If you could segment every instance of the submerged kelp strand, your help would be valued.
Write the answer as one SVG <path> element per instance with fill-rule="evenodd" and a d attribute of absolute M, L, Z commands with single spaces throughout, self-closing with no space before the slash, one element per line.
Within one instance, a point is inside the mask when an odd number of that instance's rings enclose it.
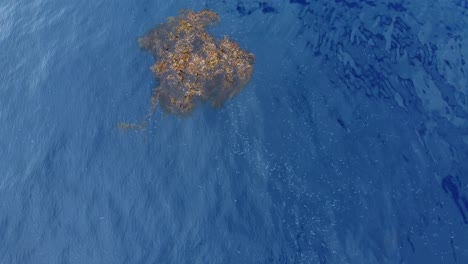
<path fill-rule="evenodd" d="M 209 10 L 197 12 L 185 10 L 176 17 L 169 17 L 165 23 L 158 25 L 145 36 L 139 39 L 139 46 L 153 55 L 157 61 L 151 66 L 151 70 L 159 84 L 157 88 L 153 89 L 150 105 L 149 116 L 153 113 L 159 104 L 165 112 L 180 115 L 190 115 L 200 102 L 208 102 L 214 107 L 220 107 L 225 102 L 237 94 L 249 81 L 252 75 L 255 61 L 254 55 L 240 48 L 238 44 L 227 37 L 216 39 L 206 31 L 207 27 L 218 22 L 220 17 L 214 12 Z M 123 123 L 119 127 L 130 128 L 135 128 L 143 126 Z"/>

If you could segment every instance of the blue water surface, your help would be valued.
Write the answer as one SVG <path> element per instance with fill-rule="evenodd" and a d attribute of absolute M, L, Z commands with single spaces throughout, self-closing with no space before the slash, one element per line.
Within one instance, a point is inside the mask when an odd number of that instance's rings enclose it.
<path fill-rule="evenodd" d="M 116 1 L 2 0 L 0 4 L 0 264 L 108 263 L 468 263 L 468 31 L 468 2 L 464 0 L 359 0 L 195 1 L 155 0 Z M 220 14 L 221 22 L 209 30 L 217 37 L 228 35 L 256 56 L 254 75 L 245 89 L 220 109 L 201 105 L 192 116 L 180 118 L 157 110 L 145 131 L 122 131 L 116 126 L 120 122 L 138 122 L 148 111 L 151 89 L 158 86 L 149 69 L 155 59 L 139 48 L 136 40 L 157 24 L 185 9 L 199 10 L 209 8 Z"/>

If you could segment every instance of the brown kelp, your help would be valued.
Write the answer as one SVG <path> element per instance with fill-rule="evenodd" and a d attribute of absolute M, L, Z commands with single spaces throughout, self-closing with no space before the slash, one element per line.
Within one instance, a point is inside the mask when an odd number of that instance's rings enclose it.
<path fill-rule="evenodd" d="M 154 56 L 156 60 L 155 64 L 151 66 L 151 70 L 160 85 L 152 91 L 149 115 L 153 114 L 158 104 L 166 112 L 181 115 L 190 115 L 200 102 L 208 102 L 215 107 L 220 107 L 225 102 L 237 94 L 249 81 L 253 73 L 254 55 L 240 48 L 238 44 L 227 37 L 216 39 L 206 31 L 207 27 L 218 22 L 220 17 L 214 12 L 209 10 L 197 12 L 185 10 L 176 17 L 169 17 L 165 23 L 158 25 L 139 40 L 140 47 L 146 50 Z M 121 123 L 120 128 L 143 128 L 144 124 L 132 124 Z"/>

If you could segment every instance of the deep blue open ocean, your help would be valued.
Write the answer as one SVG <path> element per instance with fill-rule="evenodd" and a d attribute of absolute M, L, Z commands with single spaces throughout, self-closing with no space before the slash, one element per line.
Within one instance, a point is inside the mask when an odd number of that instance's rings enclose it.
<path fill-rule="evenodd" d="M 384 263 L 468 263 L 468 0 L 224 0 L 196 1 L 154 0 L 116 1 L 0 0 L 0 264 L 23 264 L 216 263 L 238 264 L 263 263 L 377 264 Z M 137 40 L 155 26 L 184 9 L 201 10 L 206 8 L 216 11 L 222 20 L 208 30 L 217 38 L 227 35 L 255 56 L 256 62 L 251 81 L 239 94 L 219 108 L 201 104 L 191 116 L 182 117 L 166 113 L 159 108 L 151 117 L 146 130 L 123 130 L 118 128 L 118 122 L 137 122 L 147 113 L 152 89 L 158 84 L 149 68 L 156 60 L 138 46 Z"/>

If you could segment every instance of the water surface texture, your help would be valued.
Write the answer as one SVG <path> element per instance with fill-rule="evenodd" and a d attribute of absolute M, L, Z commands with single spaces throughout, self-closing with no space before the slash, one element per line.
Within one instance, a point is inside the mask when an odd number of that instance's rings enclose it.
<path fill-rule="evenodd" d="M 0 264 L 102 263 L 358 263 L 468 263 L 468 2 L 464 0 L 381 0 L 180 1 L 170 0 L 111 1 L 1 0 L 0 5 Z M 241 92 L 219 109 L 201 105 L 189 117 L 179 117 L 156 110 L 144 131 L 121 131 L 116 125 L 122 121 L 139 121 L 147 112 L 152 89 L 158 85 L 149 69 L 155 58 L 138 47 L 137 39 L 184 8 L 199 11 L 207 7 L 219 14 L 221 22 L 208 30 L 217 38 L 227 35 L 255 56 L 255 68 L 251 80 Z"/>

